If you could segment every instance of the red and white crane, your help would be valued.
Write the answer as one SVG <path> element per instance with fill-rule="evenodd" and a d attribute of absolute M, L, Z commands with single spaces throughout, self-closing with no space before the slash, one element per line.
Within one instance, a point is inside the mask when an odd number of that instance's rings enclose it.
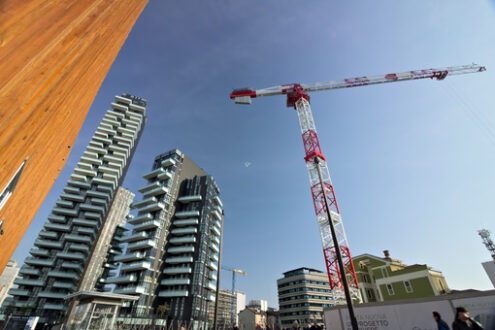
<path fill-rule="evenodd" d="M 366 76 L 327 82 L 308 84 L 302 84 L 294 83 L 256 90 L 246 89 L 235 90 L 230 94 L 230 98 L 235 100 L 236 104 L 251 104 L 252 98 L 276 95 L 287 95 L 287 107 L 294 107 L 298 115 L 305 152 L 305 158 L 316 215 L 322 243 L 324 256 L 329 278 L 330 286 L 334 293 L 334 299 L 339 299 L 346 283 L 354 299 L 361 300 L 358 284 L 342 220 L 327 165 L 326 157 L 322 153 L 309 101 L 309 92 L 329 90 L 387 83 L 428 78 L 442 80 L 451 75 L 457 75 L 471 73 L 482 72 L 486 70 L 484 66 L 472 65 L 450 67 L 439 69 L 430 69 L 374 76 Z M 340 247 L 344 267 L 339 268 L 336 246 Z M 334 233 L 333 235 L 329 219 L 330 217 L 334 225 Z M 344 269 L 345 278 L 342 277 L 341 269 Z"/>

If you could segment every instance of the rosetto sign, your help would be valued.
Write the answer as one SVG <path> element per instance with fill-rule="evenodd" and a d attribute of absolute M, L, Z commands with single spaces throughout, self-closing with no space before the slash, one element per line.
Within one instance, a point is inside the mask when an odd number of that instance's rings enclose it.
<path fill-rule="evenodd" d="M 450 294 L 442 296 L 395 301 L 391 302 L 371 303 L 355 305 L 355 311 L 358 324 L 360 330 L 437 330 L 437 326 L 432 316 L 432 311 L 437 311 L 448 324 L 452 323 L 454 319 L 454 311 L 456 306 L 465 306 L 470 312 L 471 316 L 484 325 L 485 329 L 495 329 L 495 290 L 490 291 Z M 351 324 L 346 306 L 345 305 L 332 308 L 325 309 L 324 313 L 326 328 L 329 330 L 352 330 Z"/>

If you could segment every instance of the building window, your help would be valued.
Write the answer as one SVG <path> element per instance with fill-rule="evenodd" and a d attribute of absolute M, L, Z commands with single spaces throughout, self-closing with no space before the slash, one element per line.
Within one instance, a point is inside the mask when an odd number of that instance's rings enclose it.
<path fill-rule="evenodd" d="M 439 284 L 440 288 L 441 288 L 441 292 L 442 294 L 446 292 L 445 288 L 441 279 L 438 280 Z"/>
<path fill-rule="evenodd" d="M 371 289 L 366 289 L 366 291 L 368 299 L 373 299 L 373 294 Z"/>
<path fill-rule="evenodd" d="M 408 281 L 404 281 L 404 283 L 405 289 L 407 293 L 412 293 L 413 291 L 413 289 L 410 282 Z"/>
<path fill-rule="evenodd" d="M 7 201 L 12 194 L 15 188 L 24 168 L 27 161 L 27 157 L 17 170 L 6 186 L 0 193 L 0 209 L 4 206 Z"/>
<path fill-rule="evenodd" d="M 386 272 L 382 267 L 381 271 L 383 279 L 384 278 L 386 277 Z"/>
<path fill-rule="evenodd" d="M 387 284 L 386 287 L 387 287 L 388 295 L 394 295 L 394 291 L 392 286 L 391 284 Z"/>

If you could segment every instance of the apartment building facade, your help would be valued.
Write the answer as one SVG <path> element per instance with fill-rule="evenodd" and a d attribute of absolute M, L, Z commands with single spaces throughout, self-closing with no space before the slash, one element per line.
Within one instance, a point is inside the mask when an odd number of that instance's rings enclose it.
<path fill-rule="evenodd" d="M 435 296 L 451 292 L 442 273 L 426 265 L 405 265 L 400 260 L 391 258 L 388 250 L 384 250 L 384 257 L 379 257 L 369 254 L 360 255 L 353 258 L 354 265 L 364 303 L 373 302 L 377 302 Z"/>
<path fill-rule="evenodd" d="M 143 176 L 147 181 L 146 185 L 139 190 L 144 198 L 131 206 L 137 210 L 137 215 L 127 220 L 133 227 L 132 233 L 124 237 L 122 241 L 127 244 L 126 251 L 114 259 L 122 263 L 119 276 L 108 278 L 105 282 L 117 284 L 114 293 L 123 294 L 139 295 L 138 301 L 127 304 L 121 311 L 123 315 L 132 315 L 141 316 L 152 315 L 158 311 L 166 311 L 167 319 L 192 324 L 194 328 L 208 327 L 208 311 L 215 297 L 220 237 L 223 221 L 223 207 L 219 195 L 220 191 L 213 178 L 207 174 L 180 151 L 176 149 L 157 156 L 154 161 L 151 171 Z"/>
<path fill-rule="evenodd" d="M 215 309 L 215 305 L 218 304 L 217 317 L 217 327 L 224 329 L 232 328 L 232 290 L 219 290 L 218 299 L 218 303 L 211 303 L 209 312 L 210 324 L 213 324 L 214 318 Z M 246 308 L 246 297 L 245 293 L 236 290 L 234 294 L 233 307 L 234 318 L 233 322 L 238 324 L 238 313 Z"/>
<path fill-rule="evenodd" d="M 284 272 L 284 278 L 277 280 L 279 304 L 280 320 L 282 328 L 290 328 L 296 320 L 300 326 L 311 326 L 315 319 L 320 326 L 324 324 L 323 317 L 323 309 L 335 305 L 333 296 L 329 284 L 328 274 L 318 270 L 304 267 Z"/>
<path fill-rule="evenodd" d="M 87 268 L 104 225 L 117 188 L 122 182 L 145 123 L 146 101 L 138 97 L 125 94 L 115 97 L 115 102 L 111 103 L 112 110 L 107 111 L 73 173 L 65 186 L 64 190 L 35 241 L 34 246 L 30 251 L 31 257 L 26 258 L 15 282 L 19 288 L 9 290 L 14 297 L 13 308 L 18 313 L 40 316 L 40 322 L 48 322 L 61 321 L 68 309 L 63 300 L 69 294 L 77 290 L 85 277 L 90 283 L 100 271 L 99 265 L 92 263 L 93 268 Z"/>

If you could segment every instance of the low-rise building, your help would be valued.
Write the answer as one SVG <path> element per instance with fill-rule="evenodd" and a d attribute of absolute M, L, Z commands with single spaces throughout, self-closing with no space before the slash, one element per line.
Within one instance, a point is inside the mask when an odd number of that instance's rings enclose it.
<path fill-rule="evenodd" d="M 282 329 L 280 321 L 280 312 L 269 307 L 266 313 L 266 325 L 267 325 L 266 329 L 269 330 L 278 330 Z"/>
<path fill-rule="evenodd" d="M 311 326 L 315 319 L 320 326 L 324 324 L 323 317 L 323 308 L 333 306 L 334 302 L 332 292 L 329 285 L 329 281 L 327 273 L 306 267 L 302 267 L 284 273 L 284 277 L 277 281 L 278 289 L 280 320 L 282 328 L 290 328 L 296 320 L 300 326 Z"/>
<path fill-rule="evenodd" d="M 234 300 L 232 300 L 232 290 L 219 290 L 218 297 L 218 302 L 210 304 L 209 309 L 209 320 L 210 324 L 214 324 L 215 311 L 215 307 L 217 304 L 217 328 L 222 329 L 232 328 L 232 301 L 234 304 L 234 322 L 237 322 L 236 311 L 236 304 L 237 300 L 234 294 Z"/>
<path fill-rule="evenodd" d="M 388 250 L 384 250 L 384 257 L 379 257 L 369 254 L 364 254 L 354 257 L 353 261 L 364 304 L 365 303 L 434 296 L 451 292 L 442 273 L 424 264 L 417 264 L 409 265 L 403 264 L 401 260 L 391 258 L 389 254 Z"/>
<path fill-rule="evenodd" d="M 240 330 L 252 330 L 265 329 L 267 324 L 266 319 L 266 313 L 260 310 L 252 308 L 246 308 L 239 313 L 239 326 Z"/>

